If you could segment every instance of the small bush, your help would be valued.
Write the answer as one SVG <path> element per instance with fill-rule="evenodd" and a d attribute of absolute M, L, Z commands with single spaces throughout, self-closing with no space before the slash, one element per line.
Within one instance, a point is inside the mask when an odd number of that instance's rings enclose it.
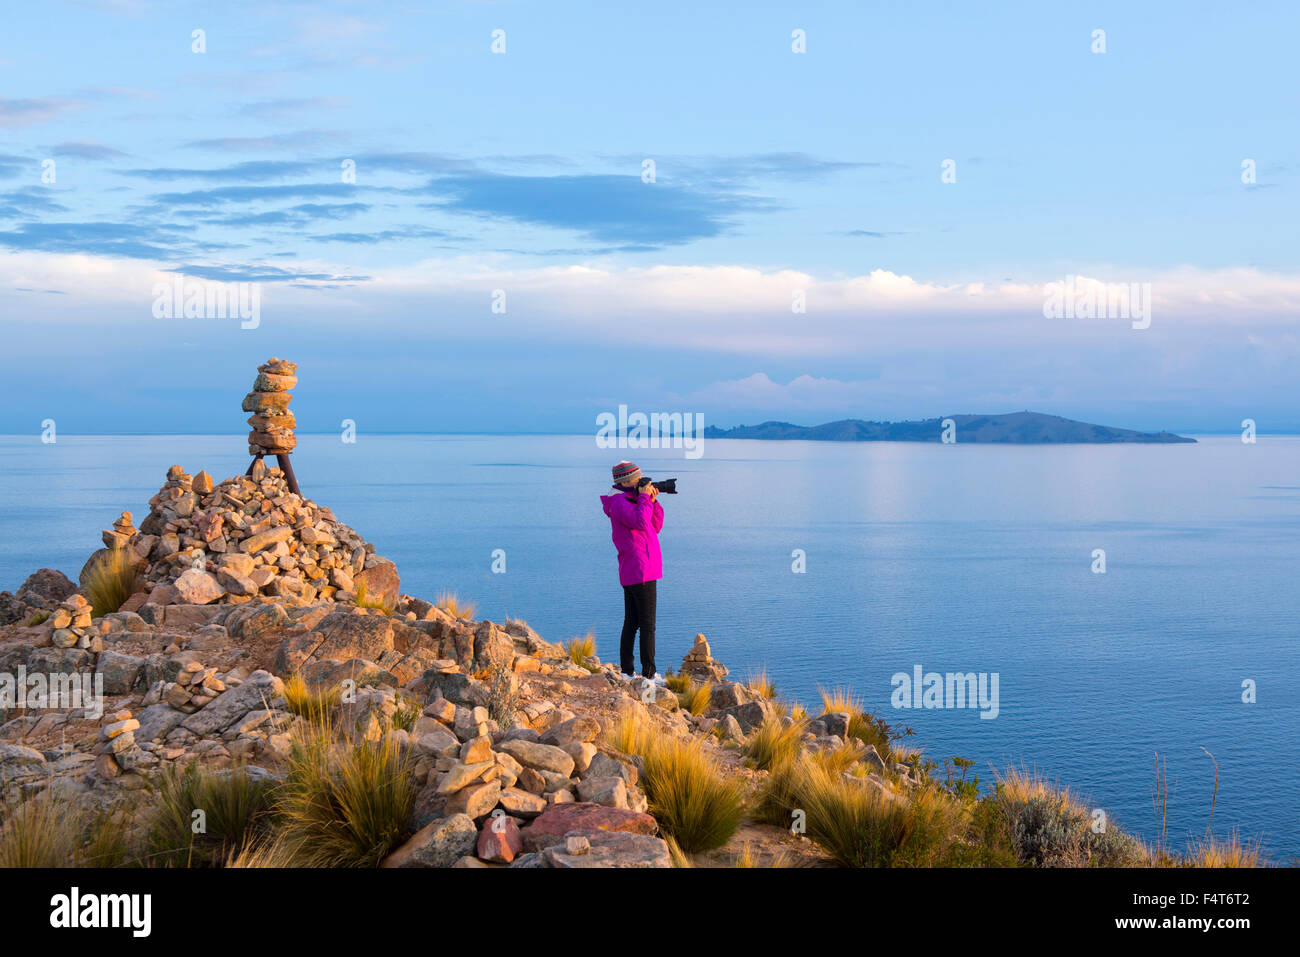
<path fill-rule="evenodd" d="M 415 799 L 414 781 L 406 756 L 388 737 L 379 742 L 337 740 L 329 723 L 317 722 L 299 730 L 291 743 L 288 773 L 276 807 L 284 823 L 282 853 L 303 867 L 372 867 L 408 835 L 407 820 Z"/>
<path fill-rule="evenodd" d="M 326 689 L 308 687 L 301 673 L 296 673 L 283 683 L 283 693 L 287 710 L 312 722 L 326 721 L 341 699 L 340 689 L 336 687 Z"/>
<path fill-rule="evenodd" d="M 664 680 L 664 687 L 674 694 L 680 694 L 686 690 L 689 690 L 694 683 L 690 675 L 684 675 L 680 674 L 672 675 L 668 675 Z"/>
<path fill-rule="evenodd" d="M 755 671 L 751 671 L 746 678 L 745 687 L 759 697 L 771 701 L 776 697 L 776 689 L 765 668 Z"/>
<path fill-rule="evenodd" d="M 1090 819 L 1086 812 L 1060 797 L 1035 796 L 1011 809 L 1011 842 L 1020 862 L 1029 866 L 1050 867 L 1081 867 L 1087 865 L 1089 858 L 1087 833 Z"/>
<path fill-rule="evenodd" d="M 759 770 L 769 770 L 773 767 L 795 761 L 803 749 L 802 742 L 807 726 L 800 722 L 787 723 L 779 717 L 769 716 L 750 734 L 742 748 L 743 753 L 752 759 Z"/>
<path fill-rule="evenodd" d="M 46 611 L 38 611 L 29 616 L 23 624 L 27 627 L 33 627 L 42 624 L 50 618 L 50 612 Z"/>
<path fill-rule="evenodd" d="M 713 687 L 708 683 L 690 683 L 685 690 L 677 693 L 679 706 L 693 715 L 703 714 L 709 707 Z"/>
<path fill-rule="evenodd" d="M 98 618 L 117 611 L 137 589 L 139 577 L 137 568 L 132 562 L 129 551 L 123 548 L 109 550 L 87 570 L 84 591 L 92 606 L 92 617 Z"/>
<path fill-rule="evenodd" d="M 1219 868 L 1253 868 L 1262 866 L 1263 860 L 1259 844 L 1242 843 L 1235 831 L 1225 841 L 1210 837 L 1192 842 L 1186 862 L 1188 866 Z"/>
<path fill-rule="evenodd" d="M 420 700 L 399 694 L 396 700 L 396 709 L 392 717 L 392 727 L 409 732 L 413 731 L 416 723 L 422 714 L 422 706 Z"/>
<path fill-rule="evenodd" d="M 589 632 L 584 636 L 571 638 L 565 646 L 569 659 L 573 664 L 591 669 L 586 660 L 593 657 L 597 654 L 594 632 Z"/>
<path fill-rule="evenodd" d="M 443 592 L 437 597 L 436 606 L 457 619 L 464 620 L 471 619 L 477 607 L 476 603 L 461 602 L 455 593 Z"/>
<path fill-rule="evenodd" d="M 75 863 L 85 839 L 86 819 L 83 813 L 70 813 L 69 809 L 46 793 L 42 793 L 10 808 L 0 829 L 0 868 L 44 868 L 65 867 Z"/>
<path fill-rule="evenodd" d="M 175 764 L 163 770 L 156 782 L 158 804 L 145 849 L 150 866 L 178 867 L 220 866 L 230 854 L 256 836 L 267 820 L 272 801 L 270 784 L 251 777 L 245 769 L 211 771 L 201 770 L 196 762 L 181 770 Z"/>
<path fill-rule="evenodd" d="M 645 790 L 650 811 L 666 835 L 671 836 L 686 853 L 695 853 L 720 847 L 735 833 L 744 812 L 744 785 L 740 780 L 726 775 L 704 748 L 702 741 L 692 738 L 685 739 L 656 733 L 641 720 L 628 716 L 619 721 L 607 735 L 607 741 L 618 750 L 640 756 L 643 766 L 640 780 Z"/>

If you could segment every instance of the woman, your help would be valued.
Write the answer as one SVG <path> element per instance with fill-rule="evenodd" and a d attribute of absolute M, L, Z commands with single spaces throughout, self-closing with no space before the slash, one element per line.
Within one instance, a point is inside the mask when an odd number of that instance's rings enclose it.
<path fill-rule="evenodd" d="M 613 541 L 617 549 L 620 583 L 623 587 L 625 617 L 620 639 L 620 669 L 625 678 L 634 677 L 633 643 L 639 628 L 641 675 L 661 685 L 665 681 L 655 668 L 656 583 L 662 576 L 662 561 L 658 535 L 663 525 L 664 513 L 657 500 L 658 491 L 652 483 L 638 488 L 642 478 L 641 470 L 631 462 L 623 461 L 613 467 L 614 493 L 601 496 L 603 511 L 610 518 Z"/>

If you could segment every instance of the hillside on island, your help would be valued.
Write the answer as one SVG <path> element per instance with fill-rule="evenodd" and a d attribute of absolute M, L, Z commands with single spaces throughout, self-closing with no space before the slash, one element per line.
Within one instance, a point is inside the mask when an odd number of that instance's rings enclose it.
<path fill-rule="evenodd" d="M 1195 443 L 1195 439 L 1166 432 L 1152 433 L 1092 424 L 1041 413 L 1023 411 L 998 415 L 955 415 L 938 418 L 897 422 L 882 422 L 848 419 L 812 426 L 800 426 L 784 422 L 770 421 L 754 426 L 738 426 L 730 429 L 706 428 L 704 438 L 836 441 L 897 441 L 942 442 L 945 419 L 951 419 L 955 426 L 956 443 L 991 443 L 1024 444 Z"/>

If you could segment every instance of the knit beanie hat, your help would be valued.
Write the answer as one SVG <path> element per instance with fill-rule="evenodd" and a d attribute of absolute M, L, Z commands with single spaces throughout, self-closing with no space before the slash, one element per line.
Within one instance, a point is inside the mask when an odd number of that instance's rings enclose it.
<path fill-rule="evenodd" d="M 629 461 L 622 461 L 613 467 L 612 471 L 614 484 L 622 484 L 639 481 L 641 477 L 641 471 L 635 464 Z"/>

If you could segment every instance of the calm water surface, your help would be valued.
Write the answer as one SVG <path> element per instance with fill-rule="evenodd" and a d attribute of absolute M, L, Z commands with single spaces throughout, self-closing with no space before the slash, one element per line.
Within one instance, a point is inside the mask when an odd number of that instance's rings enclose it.
<path fill-rule="evenodd" d="M 1212 751 L 1221 768 L 1215 832 L 1236 825 L 1280 863 L 1300 852 L 1300 585 L 1300 438 L 1263 436 L 1252 446 L 1234 437 L 1205 437 L 1196 445 L 1035 447 L 882 443 L 710 441 L 697 461 L 667 449 L 629 452 L 651 476 L 678 476 L 682 495 L 663 498 L 665 578 L 659 592 L 659 668 L 674 668 L 700 631 L 737 676 L 765 667 L 783 695 L 812 704 L 820 687 L 849 686 L 891 722 L 909 725 L 930 757 L 969 756 L 983 782 L 1010 763 L 1039 767 L 1150 840 L 1155 754 L 1168 759 L 1171 840 L 1204 833 L 1213 787 Z M 305 494 L 327 505 L 398 565 L 406 592 L 430 598 L 445 590 L 478 602 L 479 617 L 521 617 L 554 641 L 594 629 L 602 658 L 615 658 L 622 606 L 608 524 L 596 500 L 618 455 L 595 447 L 591 437 L 362 436 L 351 446 L 332 436 L 304 435 L 293 461 Z M 0 588 L 15 589 L 35 567 L 54 566 L 74 578 L 105 527 L 125 508 L 141 519 L 170 464 L 223 477 L 244 472 L 248 462 L 240 436 L 60 437 L 50 446 L 33 436 L 0 436 Z M 891 707 L 891 675 L 924 671 L 998 673 L 1000 712 L 982 721 L 977 710 L 902 710 Z M 491 574 L 493 550 L 506 551 L 506 574 Z M 1092 573 L 1094 549 L 1105 549 L 1107 573 Z M 1242 703 L 1242 683 L 1256 685 L 1257 703 Z M 792 572 L 794 550 L 806 554 L 806 572 Z"/>

